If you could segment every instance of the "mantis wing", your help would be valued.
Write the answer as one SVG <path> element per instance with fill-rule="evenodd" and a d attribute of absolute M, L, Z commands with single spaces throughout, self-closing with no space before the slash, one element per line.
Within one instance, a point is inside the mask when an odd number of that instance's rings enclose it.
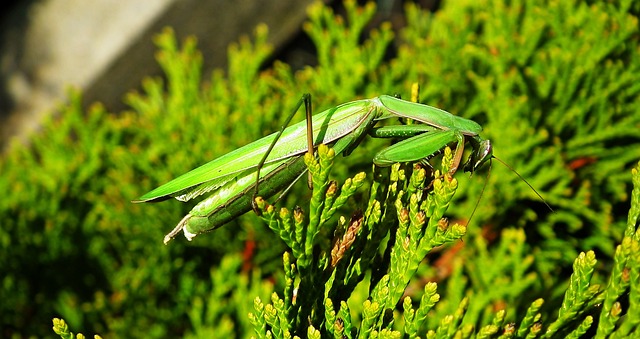
<path fill-rule="evenodd" d="M 239 173 L 257 167 L 260 160 L 275 138 L 277 133 L 270 135 L 235 150 L 180 176 L 173 180 L 145 194 L 132 202 L 150 202 L 161 201 L 174 197 L 179 197 L 183 200 L 188 200 L 216 189 L 233 179 Z M 376 102 L 369 100 L 360 100 L 344 104 L 324 111 L 313 116 L 313 128 L 314 144 L 324 143 L 329 144 L 358 129 L 363 123 L 367 124 L 375 118 Z M 266 160 L 265 165 L 280 161 L 306 152 L 308 147 L 306 140 L 307 133 L 306 122 L 302 121 L 285 129 L 282 135 Z"/>

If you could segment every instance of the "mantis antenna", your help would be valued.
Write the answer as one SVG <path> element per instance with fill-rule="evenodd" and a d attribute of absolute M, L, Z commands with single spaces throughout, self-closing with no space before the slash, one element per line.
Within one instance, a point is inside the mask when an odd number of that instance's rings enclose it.
<path fill-rule="evenodd" d="M 507 168 L 511 170 L 514 173 L 534 192 L 551 212 L 556 213 L 542 196 L 522 175 L 512 167 L 501 159 L 493 155 L 489 161 L 489 170 L 486 178 L 482 187 L 482 191 L 480 191 L 480 196 L 476 202 L 476 205 L 474 206 L 468 221 L 467 222 L 468 225 L 475 214 L 485 189 L 487 188 L 487 184 L 491 175 L 491 168 L 493 165 L 492 159 L 496 159 Z"/>
<path fill-rule="evenodd" d="M 502 160 L 494 156 L 491 158 L 495 159 L 501 163 L 506 167 L 516 174 L 520 179 L 526 183 L 529 187 L 539 198 L 546 206 L 550 211 L 555 213 L 555 212 L 547 202 L 535 188 L 521 175 L 512 167 L 506 163 Z"/>
<path fill-rule="evenodd" d="M 536 189 L 520 174 L 512 167 L 506 163 L 502 160 L 494 156 L 492 156 L 489 163 L 489 167 L 485 182 L 481 191 L 480 196 L 477 201 L 471 214 L 467 222 L 469 224 L 473 217 L 476 211 L 480 201 L 484 193 L 490 178 L 492 165 L 492 160 L 495 159 L 501 163 L 506 167 L 516 174 L 522 181 L 526 183 L 529 187 L 539 198 L 546 206 L 551 212 L 556 213 Z"/>
<path fill-rule="evenodd" d="M 480 193 L 480 195 L 476 202 L 476 203 L 468 220 L 467 221 L 467 225 L 469 225 L 476 211 L 480 201 L 483 195 L 489 180 L 491 172 L 492 164 L 491 159 L 490 159 L 488 172 L 486 178 L 485 177 L 485 182 Z"/>

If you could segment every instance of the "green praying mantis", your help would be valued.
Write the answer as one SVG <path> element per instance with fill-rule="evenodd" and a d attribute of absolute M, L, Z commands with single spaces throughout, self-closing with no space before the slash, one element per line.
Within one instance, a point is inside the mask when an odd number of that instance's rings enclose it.
<path fill-rule="evenodd" d="M 254 208 L 255 198 L 259 196 L 268 198 L 284 190 L 303 175 L 306 169 L 303 159 L 305 153 L 313 153 L 316 146 L 320 144 L 331 145 L 337 154 L 349 155 L 365 136 L 403 138 L 403 140 L 378 152 L 372 160 L 376 166 L 389 166 L 397 162 L 414 162 L 429 158 L 450 145 L 455 144 L 454 163 L 449 172 L 453 175 L 460 166 L 466 141 L 471 145 L 471 153 L 462 167 L 466 172 L 473 172 L 493 157 L 491 142 L 479 136 L 482 128 L 478 123 L 452 114 L 437 108 L 385 95 L 373 98 L 348 102 L 311 116 L 311 100 L 309 94 L 304 94 L 280 131 L 246 145 L 188 172 L 169 182 L 145 194 L 133 202 L 156 202 L 174 198 L 184 202 L 203 195 L 209 195 L 193 208 L 164 239 L 165 245 L 182 230 L 187 240 L 192 240 L 196 235 L 213 230 Z M 423 124 L 387 126 L 375 128 L 377 121 L 397 117 L 412 119 Z M 308 119 L 299 123 L 286 127 L 304 102 Z"/>

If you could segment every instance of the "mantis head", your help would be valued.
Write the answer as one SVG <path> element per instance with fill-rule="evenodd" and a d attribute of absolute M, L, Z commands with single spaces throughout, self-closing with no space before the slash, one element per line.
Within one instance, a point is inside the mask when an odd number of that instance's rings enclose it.
<path fill-rule="evenodd" d="M 487 161 L 494 157 L 492 151 L 492 146 L 490 140 L 482 139 L 477 137 L 472 139 L 473 150 L 467 161 L 463 167 L 464 171 L 467 172 L 473 173 Z"/>

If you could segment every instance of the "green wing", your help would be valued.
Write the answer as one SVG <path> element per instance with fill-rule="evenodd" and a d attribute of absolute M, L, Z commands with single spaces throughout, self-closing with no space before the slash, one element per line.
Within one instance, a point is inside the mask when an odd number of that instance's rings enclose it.
<path fill-rule="evenodd" d="M 188 172 L 165 184 L 145 194 L 133 202 L 143 202 L 160 201 L 175 197 L 183 197 L 179 200 L 188 200 L 199 195 L 210 192 L 220 187 L 237 176 L 241 172 L 257 167 L 258 163 L 273 141 L 277 133 L 270 135 L 237 149 Z M 341 105 L 327 110 L 313 116 L 313 125 L 314 145 L 332 143 L 359 128 L 364 122 L 368 123 L 374 119 L 377 106 L 377 102 L 370 100 L 360 100 Z M 303 121 L 289 127 L 285 130 L 265 162 L 266 165 L 281 161 L 290 157 L 301 154 L 307 151 L 306 122 Z"/>

